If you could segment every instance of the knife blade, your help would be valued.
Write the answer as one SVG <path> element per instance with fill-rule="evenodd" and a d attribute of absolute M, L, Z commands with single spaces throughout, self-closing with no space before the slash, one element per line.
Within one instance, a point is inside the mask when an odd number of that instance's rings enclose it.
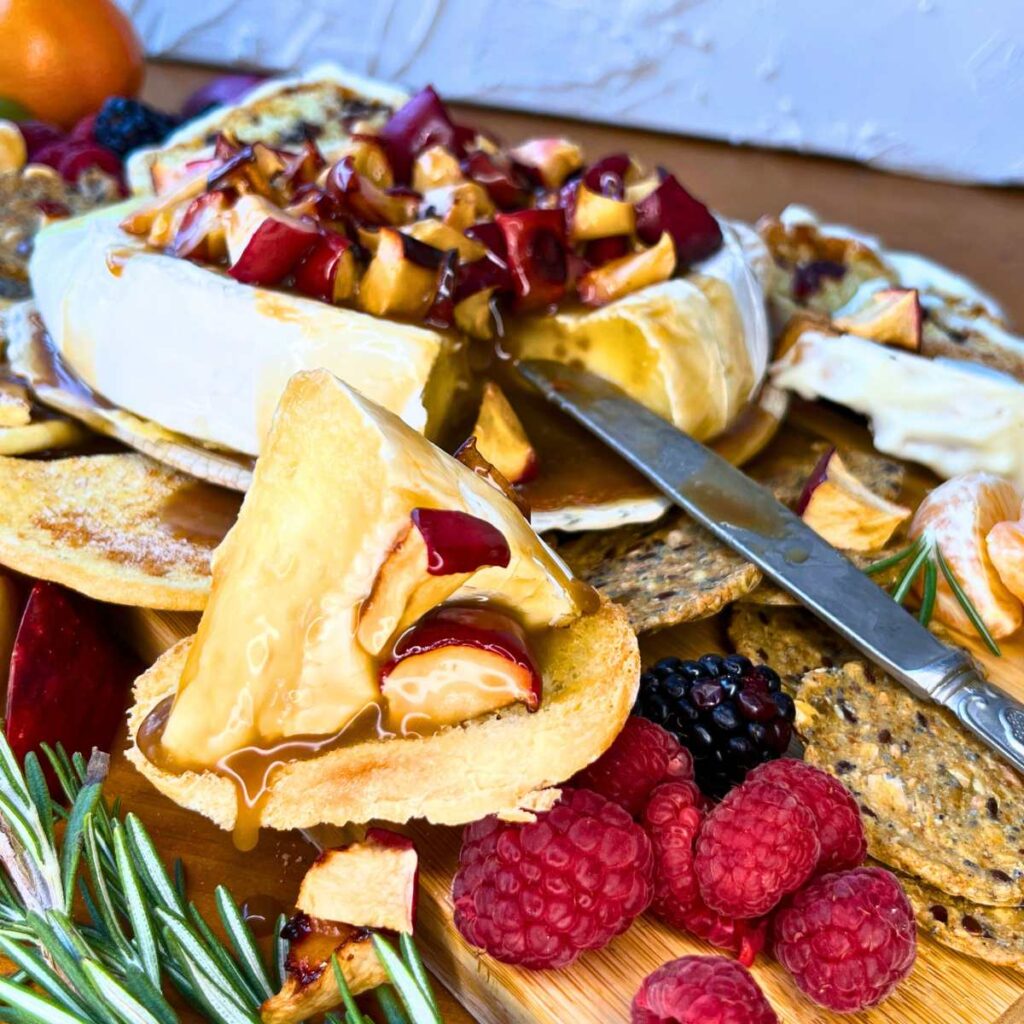
<path fill-rule="evenodd" d="M 972 732 L 1024 773 L 1024 705 L 983 678 L 966 652 L 946 647 L 857 567 L 827 543 L 761 485 L 600 376 L 553 361 L 528 359 L 517 364 L 519 372 L 556 406 L 603 441 L 721 541 L 759 567 L 762 572 L 917 696 L 948 708 Z"/>

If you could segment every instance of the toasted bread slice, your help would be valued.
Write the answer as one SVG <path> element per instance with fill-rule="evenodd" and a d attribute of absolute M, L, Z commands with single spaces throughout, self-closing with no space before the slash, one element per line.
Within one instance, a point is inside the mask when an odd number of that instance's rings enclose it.
<path fill-rule="evenodd" d="M 571 626 L 546 632 L 537 652 L 546 672 L 545 698 L 539 710 L 532 713 L 518 705 L 423 738 L 366 741 L 281 766 L 272 777 L 258 824 L 278 830 L 381 819 L 400 823 L 419 816 L 437 824 L 462 824 L 495 813 L 514 814 L 532 806 L 539 792 L 563 782 L 603 753 L 624 725 L 636 696 L 640 667 L 638 644 L 623 610 L 605 601 L 597 613 L 579 619 Z M 200 812 L 226 830 L 236 826 L 236 788 L 228 778 L 212 772 L 173 774 L 155 767 L 134 744 L 141 724 L 159 702 L 175 693 L 193 638 L 187 638 L 170 649 L 135 683 L 135 704 L 129 713 L 130 759 L 160 792 L 184 807 Z"/>
<path fill-rule="evenodd" d="M 179 474 L 140 454 L 112 454 L 39 461 L 0 457 L 0 564 L 31 576 L 56 582 L 94 598 L 113 603 L 170 610 L 201 610 L 210 592 L 210 554 L 233 520 L 240 498 Z"/>

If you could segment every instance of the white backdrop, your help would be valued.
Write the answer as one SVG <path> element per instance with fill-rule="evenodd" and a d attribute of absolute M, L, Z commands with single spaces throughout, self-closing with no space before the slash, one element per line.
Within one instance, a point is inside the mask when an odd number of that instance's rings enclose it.
<path fill-rule="evenodd" d="M 331 58 L 360 71 L 417 87 L 430 81 L 448 98 L 830 154 L 921 174 L 994 183 L 1024 183 L 1024 0 L 300 0 L 121 0 L 134 17 L 151 54 L 216 63 L 240 62 L 275 69 L 290 69 Z"/>

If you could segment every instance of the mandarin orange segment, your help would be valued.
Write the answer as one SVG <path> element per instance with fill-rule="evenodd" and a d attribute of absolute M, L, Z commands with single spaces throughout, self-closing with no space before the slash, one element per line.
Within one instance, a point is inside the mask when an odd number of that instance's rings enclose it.
<path fill-rule="evenodd" d="M 69 129 L 83 116 L 95 112 L 110 95 L 135 96 L 143 80 L 142 49 L 128 18 L 112 0 L 6 0 L 0 3 L 0 94 L 27 107 L 35 117 Z"/>
<path fill-rule="evenodd" d="M 1002 522 L 995 525 L 988 533 L 986 543 L 988 554 L 1003 584 L 1015 597 L 1024 603 L 1024 519 L 1014 522 Z"/>
<path fill-rule="evenodd" d="M 921 504 L 911 524 L 910 535 L 913 540 L 925 534 L 940 549 L 950 568 L 994 638 L 1006 637 L 1017 631 L 1024 620 L 1024 606 L 1001 578 L 990 555 L 985 539 L 997 524 L 1018 518 L 1021 512 L 1021 496 L 1010 482 L 986 473 L 976 472 L 952 479 L 933 490 Z M 972 632 L 973 626 L 940 572 L 934 615 L 941 621 L 963 632 Z M 915 587 L 920 594 L 922 585 L 919 577 Z"/>

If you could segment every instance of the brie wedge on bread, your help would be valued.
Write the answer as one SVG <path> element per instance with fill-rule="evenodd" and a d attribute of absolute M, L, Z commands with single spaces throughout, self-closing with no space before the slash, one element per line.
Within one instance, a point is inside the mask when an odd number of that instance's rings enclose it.
<path fill-rule="evenodd" d="M 601 754 L 619 731 L 633 703 L 639 672 L 637 645 L 624 614 L 576 580 L 501 491 L 335 377 L 323 370 L 299 374 L 288 384 L 236 524 L 213 558 L 213 591 L 196 635 L 168 651 L 137 683 L 130 725 L 135 745 L 128 756 L 164 794 L 236 831 L 421 817 L 452 824 L 525 807 Z"/>

